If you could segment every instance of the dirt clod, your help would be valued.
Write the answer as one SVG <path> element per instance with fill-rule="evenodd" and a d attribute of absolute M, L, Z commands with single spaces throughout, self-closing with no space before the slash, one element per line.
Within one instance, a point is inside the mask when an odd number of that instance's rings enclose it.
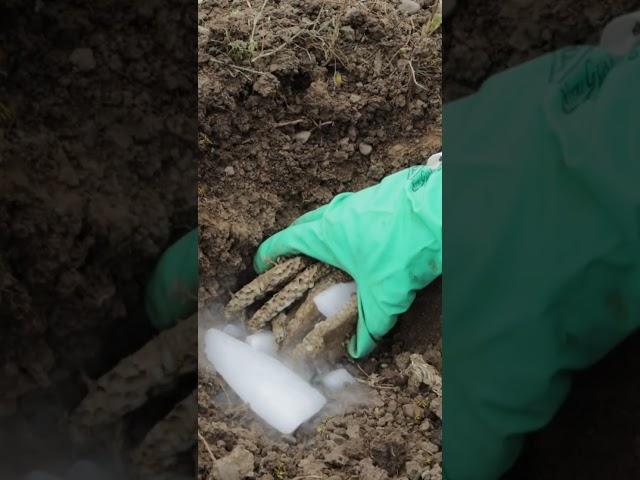
<path fill-rule="evenodd" d="M 223 458 L 217 461 L 214 466 L 214 478 L 221 480 L 240 480 L 253 475 L 254 463 L 254 455 L 243 447 L 237 446 L 227 455 Z"/>

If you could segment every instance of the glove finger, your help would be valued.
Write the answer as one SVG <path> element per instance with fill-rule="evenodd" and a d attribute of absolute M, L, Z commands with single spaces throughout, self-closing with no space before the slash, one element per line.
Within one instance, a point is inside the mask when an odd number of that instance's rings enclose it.
<path fill-rule="evenodd" d="M 397 320 L 397 315 L 390 315 L 385 312 L 374 295 L 370 291 L 358 289 L 358 318 L 356 334 L 351 338 L 347 348 L 349 353 L 354 359 L 362 358 L 372 352 L 384 335 L 393 328 Z"/>
<path fill-rule="evenodd" d="M 159 329 L 165 329 L 175 324 L 177 320 L 187 317 L 197 310 L 198 270 L 198 230 L 194 229 L 168 248 L 160 259 L 146 288 L 145 297 L 145 307 L 152 324 Z"/>
<path fill-rule="evenodd" d="M 320 221 L 308 221 L 300 224 L 294 224 L 270 237 L 260 245 L 254 259 L 254 268 L 257 273 L 262 273 L 272 267 L 279 257 L 298 255 L 305 255 L 338 268 L 342 268 L 337 262 L 335 257 L 321 232 Z"/>
<path fill-rule="evenodd" d="M 292 222 L 290 226 L 299 225 L 316 221 L 320 219 L 324 214 L 329 205 L 330 204 L 326 204 L 316 209 L 306 213 L 302 215 Z"/>

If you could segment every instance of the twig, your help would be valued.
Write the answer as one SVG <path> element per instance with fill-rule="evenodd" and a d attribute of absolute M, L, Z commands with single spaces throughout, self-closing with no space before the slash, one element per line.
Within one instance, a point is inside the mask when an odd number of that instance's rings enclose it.
<path fill-rule="evenodd" d="M 298 120 L 287 121 L 281 122 L 274 124 L 274 128 L 278 128 L 286 126 L 295 125 L 302 123 L 306 121 L 306 119 L 296 119 Z"/>
<path fill-rule="evenodd" d="M 261 54 L 251 59 L 251 63 L 253 63 L 259 59 L 267 57 L 273 55 L 281 50 L 287 46 L 296 38 L 301 34 L 307 30 L 301 29 L 292 36 L 292 37 L 276 48 Z"/>
<path fill-rule="evenodd" d="M 249 68 L 236 65 L 228 63 L 218 60 L 214 58 L 209 58 L 209 60 L 215 63 L 221 64 L 221 65 L 241 71 L 244 71 L 260 75 L 267 75 L 267 72 L 263 72 Z"/>
<path fill-rule="evenodd" d="M 198 431 L 198 435 L 199 439 L 203 442 L 205 447 L 209 454 L 213 465 L 217 460 L 210 447 L 208 443 L 200 431 Z"/>
<path fill-rule="evenodd" d="M 358 363 L 355 363 L 355 364 L 360 371 L 368 378 L 370 378 L 370 375 L 363 369 L 362 368 Z"/>
<path fill-rule="evenodd" d="M 266 5 L 268 1 L 269 0 L 264 0 L 264 1 L 259 11 L 255 17 L 254 17 L 252 30 L 251 33 L 249 40 L 249 49 L 253 45 L 255 33 L 257 26 L 258 22 L 262 16 L 262 14 Z"/>
<path fill-rule="evenodd" d="M 368 385 L 370 387 L 378 389 L 387 390 L 393 390 L 395 387 L 392 385 L 379 384 L 375 384 L 374 380 L 367 381 L 365 380 L 356 378 L 356 380 L 360 383 Z"/>
<path fill-rule="evenodd" d="M 425 92 L 428 91 L 427 88 L 417 81 L 416 76 L 416 74 L 414 68 L 412 64 L 412 61 L 409 61 L 408 64 L 410 68 L 412 76 L 412 79 L 415 85 L 425 91 Z"/>

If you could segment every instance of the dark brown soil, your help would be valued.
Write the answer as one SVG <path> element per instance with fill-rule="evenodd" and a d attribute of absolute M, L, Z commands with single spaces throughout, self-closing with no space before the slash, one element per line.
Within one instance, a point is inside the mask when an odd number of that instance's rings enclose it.
<path fill-rule="evenodd" d="M 261 14 L 263 1 L 241 2 L 205 0 L 200 6 L 199 110 L 201 159 L 199 198 L 201 245 L 201 294 L 224 300 L 254 276 L 250 260 L 260 242 L 288 224 L 298 216 L 331 200 L 338 192 L 359 190 L 406 166 L 421 162 L 440 149 L 441 125 L 441 37 L 439 31 L 429 37 L 420 31 L 430 16 L 431 1 L 419 1 L 422 10 L 410 17 L 399 14 L 395 2 L 357 2 L 297 0 L 266 2 Z M 418 353 L 439 368 L 440 290 L 437 284 L 421 293 L 415 307 L 400 322 L 397 330 L 372 357 L 358 366 L 343 359 L 362 381 L 370 383 L 370 404 L 350 407 L 347 411 L 322 413 L 315 423 L 301 427 L 292 439 L 279 438 L 243 407 L 227 403 L 221 380 L 201 372 L 199 393 L 200 413 L 199 476 L 207 480 L 215 463 L 229 456 L 251 468 L 255 477 L 263 480 L 303 478 L 343 479 L 440 478 L 440 420 L 432 411 L 433 394 L 426 386 L 414 391 L 407 388 L 406 367 L 409 353 Z M 373 146 L 370 156 L 359 153 L 360 142 Z"/>
<path fill-rule="evenodd" d="M 371 185 L 389 173 L 419 162 L 440 148 L 440 34 L 428 37 L 419 33 L 430 12 L 426 7 L 407 21 L 390 2 L 376 2 L 369 7 L 356 3 L 300 0 L 275 3 L 268 2 L 255 30 L 253 54 L 247 45 L 261 2 L 251 8 L 231 2 L 204 2 L 200 7 L 199 121 L 200 125 L 201 166 L 200 205 L 202 285 L 215 297 L 239 287 L 238 273 L 250 266 L 248 261 L 259 242 L 303 213 L 325 203 L 338 193 Z M 374 147 L 370 156 L 362 155 L 357 147 L 362 141 Z M 306 143 L 295 138 L 303 131 L 310 134 Z M 410 62 L 415 72 L 420 88 L 412 80 Z M 253 63 L 243 57 L 263 55 Z M 335 82 L 336 73 L 343 79 L 339 87 Z"/>
<path fill-rule="evenodd" d="M 572 393 L 556 417 L 546 428 L 530 437 L 523 454 L 513 469 L 505 478 L 512 480 L 592 480 L 605 478 L 618 479 L 637 478 L 640 474 L 640 416 L 636 413 L 640 401 L 640 359 L 637 354 L 640 347 L 640 335 L 635 335 L 613 351 L 608 357 L 592 368 L 578 375 Z M 445 23 L 443 60 L 444 68 L 444 98 L 448 101 L 474 92 L 488 76 L 564 46 L 598 42 L 601 29 L 614 17 L 640 9 L 640 2 L 633 0 L 596 2 L 585 0 L 507 2 L 472 0 L 460 0 L 455 13 Z"/>
<path fill-rule="evenodd" d="M 0 348 L 0 421 L 6 413 L 22 412 L 24 394 L 48 389 L 45 398 L 54 398 L 57 423 L 86 391 L 81 376 L 95 377 L 148 339 L 153 332 L 143 311 L 143 289 L 155 261 L 172 240 L 196 225 L 194 150 L 196 101 L 192 91 L 195 54 L 183 56 L 195 18 L 187 14 L 192 6 L 175 4 L 172 9 L 162 10 L 157 3 L 97 0 L 89 5 L 80 1 L 44 2 L 28 1 L 1 2 L 0 11 L 0 136 Z M 43 441 L 45 453 L 21 437 L 20 456 L 8 452 L 5 435 L 0 440 L 7 459 L 1 477 L 18 475 L 22 468 L 36 468 L 41 454 L 57 455 L 57 447 Z"/>

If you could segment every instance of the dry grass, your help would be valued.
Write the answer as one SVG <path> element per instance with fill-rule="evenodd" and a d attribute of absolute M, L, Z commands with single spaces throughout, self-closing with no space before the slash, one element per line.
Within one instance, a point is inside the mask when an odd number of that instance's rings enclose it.
<path fill-rule="evenodd" d="M 345 54 L 346 47 L 353 56 L 362 48 L 357 40 L 346 38 L 343 30 L 348 16 L 359 10 L 371 24 L 378 25 L 385 33 L 386 37 L 404 40 L 401 47 L 391 51 L 385 50 L 385 45 L 381 44 L 378 75 L 405 77 L 407 83 L 421 90 L 427 90 L 423 82 L 433 70 L 432 65 L 428 65 L 422 53 L 441 24 L 442 0 L 435 0 L 426 19 L 424 13 L 419 16 L 407 16 L 399 11 L 395 2 L 384 0 L 361 1 L 357 0 L 324 0 L 311 20 L 302 18 L 296 23 L 281 22 L 275 16 L 282 11 L 282 6 L 268 0 L 263 0 L 258 4 L 245 0 L 236 4 L 228 11 L 225 23 L 233 26 L 225 35 L 225 41 L 214 43 L 211 50 L 216 57 L 211 60 L 224 67 L 234 76 L 239 74 L 248 78 L 266 74 L 271 58 L 286 49 L 303 52 L 309 59 L 318 58 L 323 64 L 333 68 L 336 75 L 340 69 L 351 70 L 349 56 Z M 377 58 L 363 49 L 362 53 L 372 64 Z"/>

